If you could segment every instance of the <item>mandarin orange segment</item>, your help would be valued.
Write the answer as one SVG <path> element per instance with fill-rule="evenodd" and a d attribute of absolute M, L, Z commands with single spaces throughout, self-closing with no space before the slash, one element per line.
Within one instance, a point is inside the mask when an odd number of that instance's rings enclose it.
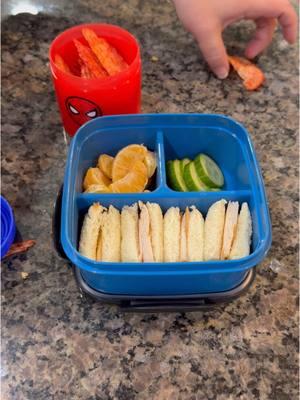
<path fill-rule="evenodd" d="M 118 73 L 122 71 L 128 67 L 128 65 L 122 57 L 115 48 L 110 45 L 104 38 L 98 37 L 94 31 L 88 28 L 83 28 L 82 31 L 83 36 L 98 59 L 110 76 L 116 75 Z"/>
<path fill-rule="evenodd" d="M 96 184 L 108 186 L 111 182 L 103 173 L 99 168 L 89 168 L 86 173 L 83 183 L 83 188 L 84 190 L 88 189 L 89 186 Z"/>
<path fill-rule="evenodd" d="M 133 144 L 126 147 L 119 151 L 114 160 L 112 168 L 112 181 L 114 182 L 126 176 L 130 172 L 137 161 L 145 162 L 144 161 L 147 154 L 147 149 L 144 145 Z M 144 165 L 146 168 L 145 164 Z M 147 167 L 146 170 L 147 172 Z"/>
<path fill-rule="evenodd" d="M 110 192 L 110 188 L 107 186 L 103 184 L 92 184 L 83 192 L 86 193 L 108 193 Z"/>
<path fill-rule="evenodd" d="M 103 173 L 110 179 L 112 179 L 112 170 L 114 159 L 114 158 L 106 154 L 101 154 L 98 159 L 98 166 Z"/>
<path fill-rule="evenodd" d="M 228 59 L 233 68 L 243 80 L 244 87 L 248 90 L 255 90 L 263 84 L 265 77 L 262 71 L 255 65 L 248 60 L 240 57 L 234 56 L 228 56 Z"/>
<path fill-rule="evenodd" d="M 148 180 L 148 172 L 146 167 L 143 161 L 137 160 L 134 165 L 132 165 L 130 172 L 129 172 L 119 180 L 113 182 L 109 187 L 112 192 L 117 193 L 126 193 L 143 192 L 147 184 Z"/>
<path fill-rule="evenodd" d="M 157 163 L 155 153 L 148 150 L 144 161 L 147 168 L 148 174 L 148 178 L 151 178 L 154 174 L 157 167 Z"/>

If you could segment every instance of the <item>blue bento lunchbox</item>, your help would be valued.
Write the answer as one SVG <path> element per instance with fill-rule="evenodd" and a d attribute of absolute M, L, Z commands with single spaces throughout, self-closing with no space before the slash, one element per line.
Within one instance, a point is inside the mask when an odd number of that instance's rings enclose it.
<path fill-rule="evenodd" d="M 69 151 L 65 174 L 62 201 L 61 226 L 61 243 L 66 256 L 76 268 L 82 282 L 94 291 L 108 296 L 143 297 L 185 297 L 228 292 L 241 285 L 251 270 L 262 261 L 271 245 L 271 224 L 262 176 L 249 135 L 244 127 L 230 118 L 222 115 L 198 114 L 140 114 L 136 115 L 111 116 L 98 118 L 82 126 L 72 140 Z M 120 209 L 125 205 L 130 205 L 140 200 L 159 203 L 163 211 L 172 206 L 179 206 L 182 211 L 186 206 L 195 205 L 205 217 L 209 206 L 221 199 L 243 202 L 248 202 L 253 222 L 252 250 L 250 255 L 242 259 L 221 261 L 174 263 L 113 263 L 97 262 L 86 258 L 78 252 L 78 243 L 83 216 L 94 202 L 99 202 L 105 206 L 113 205 Z M 123 147 L 133 143 L 146 145 L 148 149 L 155 151 L 157 156 L 157 169 L 155 185 L 152 192 L 125 194 L 82 194 L 82 183 L 85 172 L 90 167 L 96 165 L 99 154 L 104 153 L 114 155 Z M 177 192 L 168 187 L 166 177 L 166 161 L 178 158 L 193 158 L 200 152 L 206 153 L 215 160 L 223 172 L 225 180 L 224 188 L 217 192 Z"/>

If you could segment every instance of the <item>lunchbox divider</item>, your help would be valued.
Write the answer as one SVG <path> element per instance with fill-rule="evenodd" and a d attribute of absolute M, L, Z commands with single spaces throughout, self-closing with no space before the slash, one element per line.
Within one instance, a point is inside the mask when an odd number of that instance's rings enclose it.
<path fill-rule="evenodd" d="M 158 163 L 157 167 L 158 179 L 158 186 L 161 187 L 166 188 L 166 179 L 165 158 L 164 140 L 164 136 L 163 132 L 160 128 L 156 133 L 157 154 L 157 159 Z"/>
<path fill-rule="evenodd" d="M 130 205 L 140 200 L 142 201 L 157 202 L 159 203 L 164 211 L 168 208 L 174 206 L 180 207 L 182 211 L 189 205 L 191 206 L 198 202 L 202 204 L 212 205 L 213 203 L 222 199 L 236 201 L 249 201 L 252 195 L 251 190 L 237 190 L 214 192 L 178 192 L 164 191 L 164 195 L 162 198 L 162 190 L 146 193 L 132 193 L 114 194 L 110 193 L 104 194 L 88 194 L 78 193 L 76 197 L 77 204 L 80 211 L 90 206 L 95 202 L 99 202 L 105 206 L 105 207 L 111 204 L 115 205 L 119 209 L 126 205 Z"/>
<path fill-rule="evenodd" d="M 167 209 L 174 206 L 180 208 L 182 213 L 187 206 L 196 205 L 203 215 L 204 219 L 206 217 L 209 207 L 214 203 L 222 199 L 229 201 L 238 201 L 241 208 L 242 202 L 247 202 L 251 211 L 253 199 L 252 192 L 248 190 L 239 190 L 237 191 L 191 193 L 181 193 L 175 197 L 175 196 L 166 192 L 163 198 L 160 196 L 162 195 L 160 191 L 150 193 L 134 194 L 78 194 L 76 204 L 78 215 L 78 239 L 80 234 L 80 230 L 82 225 L 83 216 L 94 202 L 99 202 L 102 206 L 109 207 L 112 203 L 120 212 L 123 206 L 132 204 L 139 201 L 150 202 L 157 202 L 161 207 L 164 214 Z M 261 236 L 260 232 L 258 232 L 254 247 L 256 248 Z"/>

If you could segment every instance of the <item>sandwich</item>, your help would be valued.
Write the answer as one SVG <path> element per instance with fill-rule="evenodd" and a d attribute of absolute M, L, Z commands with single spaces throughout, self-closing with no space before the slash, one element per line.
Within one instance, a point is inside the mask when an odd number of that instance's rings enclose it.
<path fill-rule="evenodd" d="M 98 236 L 97 253 L 97 261 L 112 262 L 121 262 L 121 219 L 120 212 L 116 208 L 111 205 L 107 211 L 103 213 L 103 216 L 99 234 Z"/>
<path fill-rule="evenodd" d="M 131 206 L 124 206 L 121 213 L 121 262 L 141 262 L 141 257 L 139 241 L 139 228 L 138 207 L 136 203 Z"/>
<path fill-rule="evenodd" d="M 144 203 L 140 202 L 139 203 L 140 208 L 139 229 L 139 243 L 141 254 L 141 261 L 146 262 L 154 262 L 153 247 L 152 249 L 151 238 L 151 229 L 150 218 L 149 214 L 148 209 Z"/>
<path fill-rule="evenodd" d="M 238 219 L 236 233 L 233 243 L 232 248 L 230 252 L 229 259 L 237 259 L 245 257 L 250 254 L 250 248 L 252 232 L 252 226 L 251 215 L 249 209 L 248 204 L 244 202 L 241 207 L 241 210 Z"/>
<path fill-rule="evenodd" d="M 103 222 L 103 216 L 106 211 L 107 210 L 98 203 L 94 203 L 89 209 L 84 219 L 80 237 L 79 248 L 79 252 L 84 256 L 93 260 L 97 260 L 97 255 L 98 237 L 101 230 L 102 220 Z"/>
<path fill-rule="evenodd" d="M 153 203 L 136 203 L 131 206 L 124 206 L 121 213 L 112 205 L 107 209 L 97 203 L 90 206 L 84 218 L 79 244 L 79 252 L 84 256 L 93 260 L 107 262 L 194 262 L 216 260 L 237 259 L 245 257 L 250 254 L 250 250 L 252 231 L 252 224 L 250 211 L 247 203 L 243 203 L 239 212 L 239 202 L 229 202 L 226 210 L 226 200 L 223 199 L 212 204 L 207 213 L 205 222 L 201 213 L 195 206 L 187 207 L 182 217 L 178 207 L 170 207 L 163 217 L 159 204 Z"/>
<path fill-rule="evenodd" d="M 181 219 L 180 234 L 180 261 L 183 262 L 184 262 L 188 261 L 187 250 L 187 237 L 189 214 L 190 214 L 189 209 L 187 206 L 186 210 Z"/>
<path fill-rule="evenodd" d="M 234 238 L 235 238 L 238 218 L 239 204 L 238 202 L 229 202 L 227 208 L 225 218 L 224 230 L 223 235 L 223 241 L 221 253 L 221 260 L 224 260 L 229 258 L 230 253 L 232 246 Z"/>
<path fill-rule="evenodd" d="M 151 203 L 147 202 L 146 205 L 139 201 L 140 210 L 139 227 L 139 242 L 142 261 L 147 262 L 163 262 L 163 217 L 161 209 L 159 205 L 155 203 Z"/>
<path fill-rule="evenodd" d="M 205 220 L 204 229 L 204 261 L 216 260 L 220 260 L 222 246 L 223 240 L 223 235 L 225 219 L 225 208 L 226 200 L 222 199 L 222 200 L 215 202 L 209 209 Z"/>
<path fill-rule="evenodd" d="M 202 215 L 200 211 L 194 206 L 192 206 L 189 215 L 187 227 L 187 261 L 203 261 L 204 245 L 204 220 Z"/>
<path fill-rule="evenodd" d="M 189 261 L 203 261 L 204 243 L 204 220 L 199 210 L 198 211 L 194 205 L 189 208 L 187 207 L 181 221 L 180 244 L 180 261 L 184 262 Z"/>
<path fill-rule="evenodd" d="M 180 261 L 180 240 L 181 220 L 180 211 L 178 207 L 171 207 L 166 211 L 164 218 L 164 233 L 163 237 L 164 245 L 164 262 L 176 262 Z"/>

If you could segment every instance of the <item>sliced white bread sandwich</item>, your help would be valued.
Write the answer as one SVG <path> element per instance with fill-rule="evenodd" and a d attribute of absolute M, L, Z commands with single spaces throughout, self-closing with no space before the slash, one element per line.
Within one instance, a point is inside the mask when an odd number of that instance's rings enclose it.
<path fill-rule="evenodd" d="M 189 216 L 190 212 L 188 207 L 187 207 L 181 219 L 180 236 L 180 261 L 182 262 L 186 262 L 188 261 L 187 244 L 187 234 L 189 223 Z"/>
<path fill-rule="evenodd" d="M 202 215 L 200 211 L 195 208 L 197 207 L 193 206 L 186 209 L 181 221 L 180 249 L 180 261 L 184 262 L 187 261 L 203 261 L 204 245 L 204 220 Z"/>
<path fill-rule="evenodd" d="M 84 218 L 83 225 L 81 231 L 79 246 L 79 251 L 82 255 L 91 259 L 96 260 L 97 248 L 99 234 L 101 231 L 101 227 L 103 219 L 103 214 L 107 210 L 98 203 L 94 203 L 93 205 L 89 207 L 88 211 Z"/>
<path fill-rule="evenodd" d="M 200 211 L 194 206 L 192 206 L 189 213 L 188 223 L 187 238 L 187 255 L 188 261 L 203 261 L 204 247 L 204 220 L 202 215 Z"/>
<path fill-rule="evenodd" d="M 139 230 L 138 211 L 138 207 L 136 203 L 131 206 L 127 206 L 123 207 L 121 214 L 121 262 L 140 262 L 141 258 L 139 242 Z"/>
<path fill-rule="evenodd" d="M 222 199 L 222 200 L 215 202 L 209 209 L 205 220 L 204 231 L 204 261 L 215 260 L 220 260 L 223 239 L 223 235 L 225 218 L 225 208 L 226 200 Z"/>
<path fill-rule="evenodd" d="M 238 202 L 229 202 L 227 206 L 227 208 L 225 218 L 224 230 L 223 237 L 223 241 L 221 255 L 221 260 L 224 260 L 229 258 L 230 253 L 235 235 L 236 235 L 236 231 L 238 218 L 239 204 Z"/>
<path fill-rule="evenodd" d="M 166 211 L 164 218 L 164 262 L 176 262 L 180 261 L 180 230 L 181 220 L 180 211 L 178 207 L 171 207 Z"/>
<path fill-rule="evenodd" d="M 142 261 L 147 262 L 163 262 L 163 217 L 161 209 L 159 205 L 155 203 L 147 203 L 146 205 L 139 201 L 140 210 L 139 227 L 139 241 Z"/>
<path fill-rule="evenodd" d="M 111 205 L 108 210 L 108 211 L 103 214 L 103 218 L 98 239 L 97 256 L 97 261 L 110 262 L 121 262 L 121 219 L 120 212 L 116 208 Z"/>
<path fill-rule="evenodd" d="M 240 213 L 238 219 L 236 234 L 233 243 L 229 258 L 232 259 L 237 259 L 245 257 L 250 254 L 250 248 L 252 232 L 252 223 L 251 216 L 248 205 L 245 201 L 242 205 Z"/>
<path fill-rule="evenodd" d="M 163 216 L 161 208 L 158 203 L 151 203 L 147 202 L 146 205 L 148 210 L 150 221 L 150 225 L 151 241 L 154 259 L 155 262 L 163 262 L 164 253 L 163 234 Z"/>
<path fill-rule="evenodd" d="M 150 218 L 147 206 L 143 202 L 139 202 L 140 211 L 139 222 L 139 243 L 141 255 L 141 261 L 146 262 L 154 262 L 154 258 L 151 240 L 151 227 Z"/>

